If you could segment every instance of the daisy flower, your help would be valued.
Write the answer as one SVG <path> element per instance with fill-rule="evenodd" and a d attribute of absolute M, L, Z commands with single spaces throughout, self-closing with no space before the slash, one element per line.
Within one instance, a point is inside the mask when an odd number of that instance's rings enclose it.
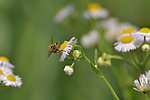
<path fill-rule="evenodd" d="M 69 16 L 71 15 L 74 10 L 74 6 L 72 4 L 68 4 L 67 6 L 62 9 L 55 15 L 54 20 L 56 23 L 59 23 Z"/>
<path fill-rule="evenodd" d="M 139 34 L 140 36 L 144 36 L 143 37 L 147 43 L 150 43 L 150 29 L 145 27 L 146 28 L 142 28 L 136 33 Z"/>
<path fill-rule="evenodd" d="M 93 18 L 97 19 L 98 18 L 106 18 L 108 15 L 108 11 L 105 9 L 101 7 L 102 6 L 97 3 L 92 3 L 88 5 L 88 7 L 87 12 L 86 10 L 83 14 L 83 17 L 86 19 Z"/>
<path fill-rule="evenodd" d="M 3 75 L 10 74 L 14 73 L 13 72 L 12 69 L 7 67 L 1 66 L 0 69 L 0 82 L 2 79 Z"/>
<path fill-rule="evenodd" d="M 136 33 L 134 28 L 125 28 L 127 29 L 123 29 L 121 33 L 122 34 L 132 34 Z M 115 39 L 119 40 L 120 36 L 121 38 L 122 36 L 123 35 L 119 36 Z"/>
<path fill-rule="evenodd" d="M 138 35 L 139 34 L 142 36 L 150 36 L 150 29 L 145 27 L 146 28 L 142 28 L 138 31 Z"/>
<path fill-rule="evenodd" d="M 8 58 L 1 56 L 0 57 L 0 66 L 2 66 L 10 68 L 14 68 L 14 66 L 10 63 Z"/>
<path fill-rule="evenodd" d="M 134 32 L 135 30 L 132 28 L 129 28 L 125 29 L 121 32 L 124 34 L 130 34 Z"/>
<path fill-rule="evenodd" d="M 81 39 L 81 43 L 85 48 L 89 48 L 95 45 L 99 42 L 99 35 L 98 31 L 94 30 L 90 30 L 92 31 L 88 32 L 88 34 L 83 35 Z"/>
<path fill-rule="evenodd" d="M 100 27 L 104 28 L 105 32 L 105 34 L 104 35 L 106 40 L 110 42 L 114 42 L 116 39 L 116 37 L 120 36 L 122 34 L 122 30 L 126 29 L 131 28 L 135 30 L 137 30 L 137 26 L 136 28 L 135 26 L 130 24 L 131 23 L 125 22 L 118 22 L 120 21 L 116 18 L 112 18 L 114 17 L 110 18 L 106 20 L 102 21 L 98 23 L 97 24 L 98 29 L 99 27 L 102 28 Z"/>
<path fill-rule="evenodd" d="M 4 85 L 9 86 L 16 87 L 20 87 L 22 85 L 22 81 L 20 77 L 18 76 L 16 76 L 12 74 L 9 74 L 2 76 L 2 80 L 4 84 Z"/>
<path fill-rule="evenodd" d="M 143 38 L 142 39 L 139 35 L 132 33 L 134 34 L 124 34 L 119 37 L 118 40 L 114 45 L 115 45 L 115 49 L 119 52 L 130 52 L 128 51 L 133 50 L 141 46 L 142 45 L 144 41 Z"/>
<path fill-rule="evenodd" d="M 74 46 L 72 45 L 77 43 L 77 39 L 74 37 L 72 37 L 68 43 L 68 41 L 64 41 L 64 43 L 62 43 L 59 49 L 60 52 L 62 52 L 62 54 L 59 60 L 59 61 L 63 62 L 61 61 L 65 61 L 63 60 L 68 56 L 71 51 L 73 47 Z"/>
<path fill-rule="evenodd" d="M 139 92 L 146 93 L 150 92 L 150 70 L 149 70 L 145 73 L 147 74 L 141 74 L 139 78 L 139 79 L 134 80 L 135 89 L 134 87 L 133 89 Z"/>

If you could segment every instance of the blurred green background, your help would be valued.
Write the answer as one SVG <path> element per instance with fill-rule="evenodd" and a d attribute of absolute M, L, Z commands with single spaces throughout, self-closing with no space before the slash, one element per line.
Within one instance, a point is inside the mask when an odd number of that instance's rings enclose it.
<path fill-rule="evenodd" d="M 103 81 L 99 79 L 89 66 L 84 60 L 81 61 L 75 65 L 75 71 L 73 75 L 69 77 L 63 72 L 63 67 L 67 64 L 71 64 L 71 62 L 64 62 L 62 63 L 58 62 L 59 58 L 59 55 L 53 54 L 48 59 L 47 54 L 48 50 L 49 42 L 53 35 L 54 41 L 61 41 L 68 40 L 75 35 L 79 41 L 82 35 L 90 30 L 87 22 L 83 20 L 80 16 L 75 19 L 76 15 L 71 20 L 66 22 L 67 24 L 62 25 L 54 23 L 53 18 L 56 12 L 63 6 L 71 2 L 75 5 L 77 13 L 81 13 L 86 6 L 86 0 L 0 0 L 0 54 L 9 58 L 11 62 L 16 66 L 15 73 L 21 76 L 23 81 L 23 86 L 20 88 L 0 88 L 0 100 L 114 100 L 112 95 Z M 121 21 L 127 21 L 139 27 L 150 27 L 150 5 L 150 0 L 89 0 L 89 2 L 97 2 L 99 3 L 110 12 L 110 16 L 118 17 Z M 128 68 L 122 68 L 120 63 L 114 62 L 113 67 L 105 68 L 104 67 L 103 72 L 119 96 L 121 100 L 143 100 L 143 95 L 132 90 L 132 86 L 127 86 L 128 83 L 123 83 L 124 80 L 128 81 L 127 76 L 123 73 L 129 73 L 124 70 Z M 94 49 L 85 49 L 87 56 L 89 57 L 93 55 Z M 124 91 L 127 89 L 131 91 L 130 93 Z M 116 74 L 115 71 L 120 71 L 121 73 Z"/>

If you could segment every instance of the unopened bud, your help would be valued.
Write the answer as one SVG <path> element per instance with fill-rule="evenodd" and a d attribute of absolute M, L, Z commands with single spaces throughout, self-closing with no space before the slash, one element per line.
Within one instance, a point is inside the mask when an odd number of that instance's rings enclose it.
<path fill-rule="evenodd" d="M 142 51 L 149 51 L 150 49 L 150 45 L 149 44 L 145 44 L 141 47 Z"/>
<path fill-rule="evenodd" d="M 64 71 L 68 76 L 72 75 L 74 71 L 73 67 L 68 65 L 66 67 L 65 65 Z"/>
<path fill-rule="evenodd" d="M 73 56 L 74 60 L 79 60 L 77 59 L 81 58 L 81 51 L 77 50 L 76 50 L 74 51 L 73 52 Z"/>
<path fill-rule="evenodd" d="M 111 66 L 111 59 L 110 55 L 109 55 L 105 53 L 104 52 L 102 56 L 98 58 L 98 64 L 102 66 Z"/>

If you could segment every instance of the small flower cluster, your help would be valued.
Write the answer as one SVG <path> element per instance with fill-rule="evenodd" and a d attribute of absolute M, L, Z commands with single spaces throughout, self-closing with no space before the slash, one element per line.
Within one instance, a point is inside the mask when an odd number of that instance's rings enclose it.
<path fill-rule="evenodd" d="M 145 72 L 147 73 L 146 74 L 142 74 L 138 77 L 140 78 L 134 81 L 135 88 L 132 88 L 135 90 L 139 92 L 146 93 L 150 93 L 150 70 L 149 70 Z"/>
<path fill-rule="evenodd" d="M 98 58 L 98 64 L 101 66 L 111 66 L 112 64 L 111 60 L 114 59 L 122 59 L 120 56 L 112 55 L 105 53 L 103 53 L 101 57 Z"/>
<path fill-rule="evenodd" d="M 150 48 L 146 48 L 149 46 L 145 46 L 144 47 L 143 43 L 150 43 L 150 29 L 148 28 L 142 28 L 138 31 L 137 31 L 132 28 L 128 28 L 128 29 L 123 30 L 121 35 L 118 37 L 117 38 L 117 42 L 113 45 L 115 45 L 115 49 L 119 52 L 128 52 L 132 50 L 134 50 L 142 46 L 143 44 L 144 48 L 143 46 L 143 49 L 148 49 Z"/>
<path fill-rule="evenodd" d="M 104 35 L 105 39 L 111 43 L 113 43 L 115 40 L 117 36 L 121 35 L 122 32 L 121 31 L 128 28 L 132 28 L 136 30 L 139 29 L 137 27 L 133 25 L 128 22 L 120 22 L 119 19 L 118 19 L 114 17 L 110 17 L 112 18 L 109 18 L 105 20 L 98 22 L 97 25 L 98 28 L 103 28 L 105 30 L 105 34 Z"/>
<path fill-rule="evenodd" d="M 116 59 L 121 60 L 127 63 L 131 66 L 136 68 L 137 70 L 141 72 L 145 70 L 146 69 L 145 67 L 148 63 L 148 61 L 150 54 L 148 51 L 150 51 L 150 29 L 146 27 L 144 27 L 140 29 L 133 25 L 127 22 L 121 22 L 116 18 L 109 18 L 109 12 L 99 4 L 97 3 L 90 3 L 87 5 L 87 9 L 85 9 L 81 15 L 85 20 L 86 21 L 90 22 L 92 27 L 87 34 L 83 35 L 81 39 L 81 44 L 86 48 L 90 48 L 96 46 L 98 46 L 101 52 L 101 46 L 102 47 L 103 47 L 109 43 L 114 43 L 114 47 L 116 51 L 121 52 L 128 52 L 132 51 L 137 53 L 133 53 L 132 52 L 133 60 L 127 59 L 124 57 L 120 55 L 120 56 L 103 53 L 98 59 L 98 52 L 96 48 L 95 50 L 94 59 L 94 63 L 88 59 L 82 51 L 80 46 L 78 45 L 77 44 L 77 39 L 74 37 L 69 40 L 71 41 L 64 41 L 60 46 L 58 50 L 60 52 L 57 52 L 62 54 L 59 60 L 60 61 L 62 62 L 68 59 L 70 59 L 74 62 L 70 65 L 66 65 L 64 68 L 64 72 L 69 76 L 73 74 L 75 61 L 79 61 L 82 57 L 83 58 L 89 62 L 96 73 L 99 71 L 98 64 L 101 66 L 111 66 L 112 64 L 112 59 Z M 133 89 L 135 90 L 142 93 L 150 93 L 150 70 L 148 70 L 145 74 L 141 74 L 139 78 L 134 81 L 135 88 Z M 54 18 L 55 23 L 59 23 L 61 22 L 68 17 L 75 11 L 75 6 L 72 4 L 68 5 L 58 12 Z M 102 46 L 100 45 L 101 41 L 104 41 L 104 46 L 102 42 Z M 106 49 L 102 49 L 106 52 L 110 52 L 104 50 L 108 49 L 106 46 Z M 139 54 L 138 56 L 138 53 L 141 53 L 142 51 L 142 56 Z M 79 14 L 81 13 L 76 13 L 75 16 Z M 99 74 L 101 74 L 100 71 Z M 114 41 L 116 40 L 117 42 Z"/>
<path fill-rule="evenodd" d="M 64 41 L 61 45 L 59 49 L 59 50 L 62 54 L 59 60 L 61 62 L 63 62 L 66 58 L 70 59 L 74 61 L 77 61 L 82 58 L 82 54 L 80 48 L 80 46 L 76 45 L 77 43 L 77 39 L 74 37 L 73 37 L 69 40 L 71 41 Z M 74 70 L 73 68 L 74 64 L 74 62 L 71 66 L 69 65 L 65 66 L 64 70 L 67 75 L 69 76 L 73 74 Z"/>
<path fill-rule="evenodd" d="M 100 4 L 96 3 L 90 3 L 87 8 L 81 15 L 82 15 L 84 19 L 92 19 L 90 18 L 97 19 L 104 18 L 108 17 L 109 14 L 107 10 L 103 8 Z M 64 21 L 63 20 L 69 17 L 75 10 L 75 8 L 73 4 L 68 4 L 64 7 L 62 8 L 64 9 L 59 10 L 56 14 L 54 18 L 54 20 L 56 23 L 60 23 Z"/>
<path fill-rule="evenodd" d="M 22 83 L 22 81 L 20 77 L 13 74 L 13 70 L 14 66 L 10 63 L 8 58 L 1 56 L 0 57 L 0 83 L 5 86 L 20 87 L 21 87 Z"/>
<path fill-rule="evenodd" d="M 138 31 L 133 29 L 134 28 L 128 28 L 123 30 L 121 35 L 115 39 L 118 41 L 113 45 L 115 45 L 115 49 L 119 52 L 128 52 L 132 50 L 137 50 L 135 49 L 141 48 L 141 50 L 145 52 L 150 50 L 150 29 L 146 27 L 139 29 Z M 150 93 L 150 70 L 147 70 L 145 74 L 141 74 L 138 79 L 137 78 L 134 82 L 134 84 L 136 88 L 133 89 L 139 92 L 146 93 Z M 142 59 L 145 59 L 141 61 L 138 58 L 138 62 L 134 59 L 135 61 L 133 62 L 137 63 L 136 66 L 137 67 L 142 67 L 139 69 L 144 70 L 145 70 L 145 67 L 147 63 L 147 59 L 149 59 L 148 56 Z M 146 52 L 148 53 L 150 52 Z"/>

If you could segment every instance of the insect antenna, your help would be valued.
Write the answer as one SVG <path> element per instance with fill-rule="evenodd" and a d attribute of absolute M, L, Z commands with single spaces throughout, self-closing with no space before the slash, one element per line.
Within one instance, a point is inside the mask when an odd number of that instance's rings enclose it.
<path fill-rule="evenodd" d="M 49 44 L 53 44 L 53 38 L 52 36 L 49 42 Z"/>
<path fill-rule="evenodd" d="M 53 43 L 53 37 L 51 37 L 51 43 Z"/>

